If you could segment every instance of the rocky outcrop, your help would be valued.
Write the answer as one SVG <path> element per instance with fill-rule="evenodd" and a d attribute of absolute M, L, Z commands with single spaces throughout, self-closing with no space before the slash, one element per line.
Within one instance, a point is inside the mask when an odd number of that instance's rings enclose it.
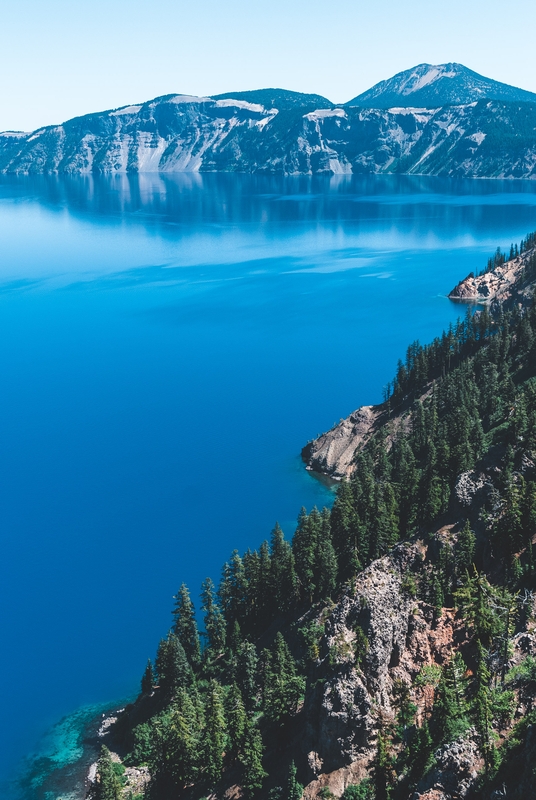
<path fill-rule="evenodd" d="M 487 475 L 481 472 L 466 472 L 460 474 L 455 485 L 455 494 L 458 501 L 463 507 L 467 507 L 471 506 L 477 496 L 483 492 L 489 494 L 493 487 Z"/>
<path fill-rule="evenodd" d="M 306 469 L 327 475 L 336 480 L 350 476 L 354 469 L 354 457 L 359 448 L 365 444 L 368 439 L 383 421 L 384 409 L 380 406 L 362 406 L 347 418 L 342 420 L 329 431 L 306 445 L 302 451 L 302 457 L 306 464 Z"/>
<path fill-rule="evenodd" d="M 415 679 L 424 665 L 446 663 L 452 651 L 456 625 L 451 614 L 446 612 L 437 621 L 430 606 L 415 599 L 404 587 L 404 575 L 418 568 L 426 554 L 426 548 L 419 543 L 398 545 L 390 555 L 376 561 L 360 574 L 349 592 L 342 597 L 325 621 L 325 633 L 317 668 L 331 673 L 321 685 L 308 693 L 304 710 L 307 721 L 307 736 L 303 742 L 312 771 L 308 792 L 313 797 L 321 787 L 327 787 L 339 797 L 347 783 L 356 783 L 356 776 L 365 770 L 374 752 L 375 732 L 385 715 L 393 720 L 395 713 L 392 703 L 394 681 L 401 681 L 412 688 L 414 701 L 421 710 L 430 702 L 430 687 L 414 688 Z M 367 644 L 363 650 L 363 633 Z"/>
<path fill-rule="evenodd" d="M 530 249 L 521 255 L 507 261 L 480 275 L 470 275 L 459 283 L 448 295 L 449 299 L 463 302 L 504 304 L 516 299 L 522 302 L 526 299 L 524 289 L 524 276 L 527 266 L 534 254 L 534 249 Z"/>
<path fill-rule="evenodd" d="M 462 800 L 467 797 L 474 785 L 483 766 L 483 761 L 476 742 L 476 732 L 473 728 L 465 736 L 443 746 L 434 753 L 434 766 L 414 795 L 412 800 L 440 800 Z"/>

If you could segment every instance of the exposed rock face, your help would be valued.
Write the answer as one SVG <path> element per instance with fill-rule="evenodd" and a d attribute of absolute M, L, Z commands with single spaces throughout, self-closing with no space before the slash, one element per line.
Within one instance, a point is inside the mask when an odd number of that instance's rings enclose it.
<path fill-rule="evenodd" d="M 286 102 L 286 92 L 266 92 L 249 93 L 216 98 L 170 95 L 136 105 L 75 118 L 61 125 L 42 128 L 30 133 L 0 133 L 0 173 L 100 173 L 206 171 L 287 174 L 334 174 L 395 173 L 473 177 L 536 178 L 536 104 L 490 100 L 431 108 L 380 108 L 336 107 L 314 95 L 299 95 L 299 101 Z M 515 150 L 510 144 L 515 135 Z"/>
<path fill-rule="evenodd" d="M 488 476 L 484 473 L 466 472 L 459 475 L 455 488 L 455 493 L 458 500 L 462 506 L 469 507 L 473 502 L 479 492 L 492 490 L 492 485 L 489 480 Z"/>
<path fill-rule="evenodd" d="M 522 290 L 523 272 L 530 258 L 534 253 L 534 249 L 530 249 L 517 258 L 511 259 L 480 276 L 469 276 L 459 283 L 448 295 L 450 299 L 466 302 L 491 303 L 504 303 L 509 301 Z M 523 296 L 518 299 L 523 300 Z"/>
<path fill-rule="evenodd" d="M 427 777 L 423 786 L 415 794 L 412 800 L 432 800 L 432 798 L 442 798 L 446 800 L 463 799 L 468 795 L 478 777 L 478 772 L 483 766 L 481 757 L 476 742 L 476 731 L 472 728 L 467 735 L 448 744 L 436 751 L 434 755 L 435 767 Z"/>
<path fill-rule="evenodd" d="M 374 431 L 382 416 L 382 408 L 378 406 L 363 406 L 336 425 L 329 431 L 318 438 L 308 443 L 302 450 L 302 458 L 307 463 L 307 468 L 329 476 L 337 480 L 350 475 L 354 469 L 354 457 L 357 451 L 367 440 Z"/>
<path fill-rule="evenodd" d="M 389 555 L 371 564 L 356 580 L 351 594 L 343 596 L 326 621 L 320 669 L 332 663 L 332 674 L 307 697 L 304 711 L 308 721 L 308 732 L 304 745 L 308 752 L 308 760 L 316 765 L 311 774 L 313 783 L 309 788 L 311 796 L 323 785 L 339 796 L 348 782 L 355 782 L 355 775 L 364 770 L 373 755 L 374 735 L 380 721 L 379 713 L 394 716 L 391 700 L 394 680 L 399 680 L 411 686 L 424 664 L 444 664 L 451 655 L 454 634 L 453 616 L 446 614 L 434 624 L 432 608 L 416 600 L 403 590 L 403 577 L 423 558 L 423 548 L 417 544 L 400 544 Z M 360 627 L 368 640 L 368 651 L 361 660 L 356 655 L 357 632 Z M 426 702 L 426 691 L 414 690 L 414 700 L 421 708 Z"/>

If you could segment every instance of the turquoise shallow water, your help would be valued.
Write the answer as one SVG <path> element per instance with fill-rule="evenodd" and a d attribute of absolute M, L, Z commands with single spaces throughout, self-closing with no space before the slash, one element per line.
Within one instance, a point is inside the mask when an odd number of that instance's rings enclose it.
<path fill-rule="evenodd" d="M 184 579 L 195 596 L 205 575 L 215 578 L 232 549 L 258 545 L 278 519 L 289 536 L 300 507 L 331 503 L 331 491 L 303 469 L 298 453 L 305 442 L 363 403 L 377 402 L 410 340 L 428 341 L 461 313 L 445 296 L 459 278 L 482 266 L 498 244 L 505 248 L 536 226 L 536 186 L 528 182 L 454 181 L 402 177 L 290 179 L 181 175 L 103 179 L 7 178 L 0 183 L 0 600 L 2 604 L 3 686 L 0 738 L 1 796 L 10 799 L 22 758 L 36 752 L 67 762 L 80 746 L 78 735 L 95 708 L 135 692 L 144 665 L 169 625 L 172 596 Z M 43 797 L 42 778 L 55 761 L 40 760 L 23 790 L 25 800 Z"/>

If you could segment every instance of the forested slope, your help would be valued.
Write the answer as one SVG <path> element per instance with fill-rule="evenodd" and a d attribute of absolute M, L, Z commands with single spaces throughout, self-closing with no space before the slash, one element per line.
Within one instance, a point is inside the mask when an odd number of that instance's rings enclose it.
<path fill-rule="evenodd" d="M 183 584 L 178 591 L 170 629 L 143 675 L 140 697 L 110 727 L 104 748 L 90 793 L 95 800 L 133 796 L 143 790 L 146 798 L 258 797 L 273 800 L 344 796 L 344 800 L 479 797 L 531 798 L 536 686 L 536 634 L 534 623 L 536 504 L 536 307 L 528 291 L 536 277 L 528 266 L 522 273 L 524 300 L 471 313 L 429 345 L 412 344 L 389 389 L 379 422 L 357 450 L 350 478 L 340 482 L 332 509 L 301 511 L 291 542 L 277 526 L 257 550 L 231 554 L 217 589 L 208 577 L 201 590 L 203 632 L 199 635 L 191 595 Z M 534 234 L 517 249 L 534 268 Z"/>

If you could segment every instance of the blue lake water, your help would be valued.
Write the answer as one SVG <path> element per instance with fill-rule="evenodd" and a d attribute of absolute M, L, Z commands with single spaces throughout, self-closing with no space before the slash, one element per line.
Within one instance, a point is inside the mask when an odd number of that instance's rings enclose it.
<path fill-rule="evenodd" d="M 0 762 L 1 797 L 11 797 L 7 781 L 18 773 L 22 757 L 49 748 L 76 749 L 64 732 L 45 736 L 57 720 L 83 707 L 135 693 L 144 665 L 169 627 L 173 593 L 186 580 L 195 598 L 206 574 L 216 579 L 231 551 L 259 545 L 278 519 L 290 537 L 300 507 L 331 503 L 331 491 L 302 468 L 299 449 L 310 439 L 361 404 L 378 402 L 410 340 L 429 341 L 461 313 L 445 296 L 458 280 L 483 265 L 498 244 L 505 248 L 536 227 L 536 184 L 531 182 L 461 181 L 400 177 L 284 179 L 221 175 L 152 176 L 109 178 L 4 178 L 0 183 L 0 582 L 2 632 Z"/>

